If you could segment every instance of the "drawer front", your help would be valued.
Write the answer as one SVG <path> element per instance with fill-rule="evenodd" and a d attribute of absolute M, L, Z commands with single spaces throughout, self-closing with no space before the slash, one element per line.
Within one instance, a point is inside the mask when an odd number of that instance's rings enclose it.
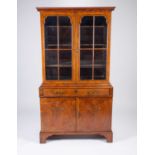
<path fill-rule="evenodd" d="M 77 96 L 81 97 L 85 96 L 89 97 L 94 96 L 111 96 L 110 89 L 107 88 L 103 89 L 76 89 L 72 88 L 74 89 L 43 89 L 43 93 L 42 96 L 49 97 L 58 97 L 62 96 L 60 97 L 71 96 Z"/>
<path fill-rule="evenodd" d="M 44 89 L 43 91 L 43 95 L 49 97 L 47 96 L 51 97 L 62 96 L 73 96 L 74 94 L 74 90 L 72 89 Z"/>
<path fill-rule="evenodd" d="M 91 96 L 89 97 L 96 96 L 109 96 L 110 94 L 109 93 L 109 89 L 79 89 L 78 92 L 78 96 L 82 97 L 83 96 L 89 96 L 87 97 Z"/>
<path fill-rule="evenodd" d="M 41 130 L 44 131 L 75 131 L 76 122 L 75 107 L 75 99 L 73 98 L 66 99 L 64 98 L 42 98 L 40 99 L 41 103 L 40 105 L 41 115 Z"/>

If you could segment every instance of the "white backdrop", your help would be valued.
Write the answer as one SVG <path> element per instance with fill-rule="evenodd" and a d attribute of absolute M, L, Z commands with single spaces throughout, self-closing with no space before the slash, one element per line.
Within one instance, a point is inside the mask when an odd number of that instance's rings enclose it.
<path fill-rule="evenodd" d="M 63 153 L 69 154 L 67 147 L 71 144 L 74 150 L 78 144 L 78 150 L 77 154 L 89 151 L 86 149 L 92 147 L 89 154 L 97 153 L 95 149 L 91 151 L 97 142 L 97 147 L 102 146 L 98 150 L 98 154 L 103 151 L 107 151 L 107 154 L 114 154 L 118 153 L 119 155 L 124 154 L 136 154 L 136 88 L 136 62 L 137 58 L 136 49 L 136 0 L 76 0 L 72 1 L 68 0 L 40 0 L 36 1 L 32 0 L 18 0 L 18 124 L 19 154 L 30 154 L 36 153 L 40 154 L 47 153 L 53 153 L 52 149 L 49 148 L 53 146 L 56 150 L 58 145 L 63 145 L 62 150 L 57 149 L 57 154 L 63 150 Z M 114 87 L 113 112 L 113 120 L 114 144 L 108 144 L 103 141 L 97 139 L 93 140 L 89 139 L 84 140 L 82 139 L 51 141 L 46 144 L 46 148 L 38 143 L 39 138 L 38 135 L 40 128 L 39 100 L 38 89 L 42 81 L 41 64 L 41 51 L 40 22 L 39 13 L 35 8 L 39 6 L 55 7 L 82 6 L 116 6 L 116 8 L 113 12 L 112 17 L 111 50 L 111 72 L 110 76 L 111 82 Z M 86 147 L 83 148 L 84 143 Z M 90 145 L 87 144 L 88 140 Z"/>

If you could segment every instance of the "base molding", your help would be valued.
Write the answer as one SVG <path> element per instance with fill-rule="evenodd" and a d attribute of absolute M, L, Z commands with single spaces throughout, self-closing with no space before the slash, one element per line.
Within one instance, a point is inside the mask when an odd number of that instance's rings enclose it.
<path fill-rule="evenodd" d="M 41 130 L 40 135 L 40 143 L 43 144 L 41 143 L 46 143 L 46 140 L 50 137 L 56 135 L 99 135 L 104 137 L 107 141 L 108 142 L 110 143 L 113 142 L 113 132 L 111 131 L 106 131 L 92 132 L 42 132 Z"/>

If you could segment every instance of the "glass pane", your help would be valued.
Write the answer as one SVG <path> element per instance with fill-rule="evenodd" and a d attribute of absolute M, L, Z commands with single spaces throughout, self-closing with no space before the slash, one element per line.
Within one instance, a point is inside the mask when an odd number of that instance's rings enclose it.
<path fill-rule="evenodd" d="M 94 70 L 94 78 L 95 80 L 104 79 L 106 78 L 106 71 L 105 67 L 95 67 Z"/>
<path fill-rule="evenodd" d="M 92 51 L 90 50 L 81 50 L 80 55 L 80 62 L 81 66 L 88 65 L 92 65 Z"/>
<path fill-rule="evenodd" d="M 95 48 L 106 48 L 107 38 L 107 34 L 106 27 L 95 27 L 95 46 L 94 44 Z"/>
<path fill-rule="evenodd" d="M 82 27 L 81 25 L 80 32 L 80 40 L 81 48 L 92 48 L 93 46 L 93 27 Z"/>
<path fill-rule="evenodd" d="M 71 25 L 69 17 L 64 16 L 60 16 L 59 19 L 59 25 L 62 26 L 70 26 Z"/>
<path fill-rule="evenodd" d="M 106 20 L 106 18 L 102 16 L 95 16 L 95 26 L 106 26 L 107 25 Z"/>
<path fill-rule="evenodd" d="M 58 68 L 56 67 L 46 67 L 46 79 L 49 80 L 58 80 Z"/>
<path fill-rule="evenodd" d="M 71 67 L 60 67 L 60 80 L 71 80 L 72 76 L 71 77 L 72 74 Z"/>
<path fill-rule="evenodd" d="M 56 48 L 57 46 L 57 27 L 55 27 L 49 26 L 51 27 L 47 26 L 45 28 L 45 47 L 48 48 Z"/>
<path fill-rule="evenodd" d="M 59 47 L 62 48 L 71 48 L 71 27 L 59 27 Z"/>
<path fill-rule="evenodd" d="M 59 57 L 59 61 L 60 65 L 71 65 L 71 59 L 72 61 L 71 56 L 71 51 L 66 51 L 68 50 L 62 51 L 64 50 L 60 51 L 59 55 L 60 53 Z"/>
<path fill-rule="evenodd" d="M 50 51 L 46 51 L 45 56 L 46 67 L 48 65 L 56 65 L 58 63 L 57 60 L 57 51 L 53 51 L 49 50 Z"/>
<path fill-rule="evenodd" d="M 95 50 L 94 53 L 94 65 L 100 65 L 105 66 L 106 64 L 106 50 L 101 50 L 103 51 L 97 50 Z"/>
<path fill-rule="evenodd" d="M 46 18 L 45 23 L 46 26 L 56 26 L 57 24 L 57 17 L 55 16 L 50 16 Z"/>
<path fill-rule="evenodd" d="M 90 67 L 91 68 L 87 67 L 89 68 L 80 68 L 80 79 L 83 80 L 87 80 L 92 79 L 92 68 Z"/>
<path fill-rule="evenodd" d="M 82 18 L 81 26 L 82 25 L 83 26 L 87 26 L 85 25 L 89 26 L 92 26 L 93 24 L 93 16 L 86 16 Z"/>
<path fill-rule="evenodd" d="M 57 24 L 57 17 L 55 16 L 50 16 L 46 18 L 45 21 L 45 48 L 56 48 L 57 46 L 57 26 L 56 28 Z"/>

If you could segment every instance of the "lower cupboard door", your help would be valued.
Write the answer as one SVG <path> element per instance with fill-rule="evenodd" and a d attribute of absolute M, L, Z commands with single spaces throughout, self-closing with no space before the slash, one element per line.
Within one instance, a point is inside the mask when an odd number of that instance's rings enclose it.
<path fill-rule="evenodd" d="M 78 107 L 77 130 L 80 131 L 110 131 L 111 129 L 111 122 L 112 104 L 112 99 L 110 98 L 79 98 L 78 101 Z"/>
<path fill-rule="evenodd" d="M 75 114 L 76 116 L 75 109 L 75 99 L 71 98 L 51 98 L 41 98 L 41 130 L 44 131 L 53 131 L 57 132 L 62 131 L 75 131 L 76 123 L 75 125 L 76 121 Z"/>

